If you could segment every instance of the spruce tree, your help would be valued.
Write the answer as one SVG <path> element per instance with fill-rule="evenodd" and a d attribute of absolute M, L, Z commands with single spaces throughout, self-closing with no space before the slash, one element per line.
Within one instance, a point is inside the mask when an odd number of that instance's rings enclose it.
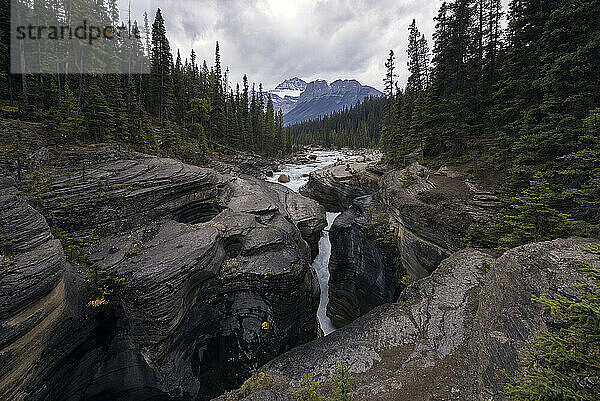
<path fill-rule="evenodd" d="M 578 294 L 577 300 L 559 295 L 552 297 L 544 295 L 534 298 L 551 316 L 553 320 L 548 329 L 540 335 L 532 350 L 525 354 L 522 370 L 517 378 L 509 383 L 506 393 L 511 400 L 520 401 L 546 400 L 551 401 L 594 401 L 600 398 L 598 384 L 600 380 L 600 342 L 598 337 L 600 317 L 600 269 L 589 267 L 583 269 L 589 277 L 586 282 L 575 287 Z M 600 255 L 600 246 L 594 246 L 583 251 Z"/>
<path fill-rule="evenodd" d="M 217 41 L 215 51 L 215 64 L 212 74 L 211 73 L 210 88 L 212 99 L 211 104 L 212 108 L 211 121 L 211 139 L 217 141 L 223 141 L 226 135 L 226 124 L 225 95 L 224 91 L 219 49 L 219 45 Z"/>
<path fill-rule="evenodd" d="M 536 173 L 532 179 L 528 188 L 523 191 L 522 195 L 510 199 L 510 204 L 498 213 L 489 231 L 491 241 L 496 244 L 497 249 L 502 251 L 531 242 L 542 241 L 568 236 L 574 233 L 576 229 L 575 221 L 568 214 L 560 212 L 551 206 L 556 200 L 556 194 L 551 191 L 547 181 L 541 173 Z"/>
<path fill-rule="evenodd" d="M 166 34 L 163 16 L 158 8 L 152 28 L 152 35 L 150 91 L 151 114 L 157 118 L 161 126 L 164 126 L 166 121 L 173 117 L 173 111 L 174 103 L 173 94 L 172 67 L 173 61 L 169 43 Z"/>

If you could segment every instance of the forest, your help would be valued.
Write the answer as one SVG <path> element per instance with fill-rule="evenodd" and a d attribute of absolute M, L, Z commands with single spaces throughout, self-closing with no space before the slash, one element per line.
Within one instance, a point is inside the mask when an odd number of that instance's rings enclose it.
<path fill-rule="evenodd" d="M 262 84 L 250 84 L 246 75 L 233 89 L 229 84 L 228 70 L 223 71 L 217 41 L 214 57 L 214 64 L 209 67 L 206 61 L 201 62 L 194 50 L 185 57 L 170 47 L 163 14 L 159 8 L 151 25 L 147 13 L 140 27 L 137 21 L 132 21 L 129 30 L 141 33 L 131 41 L 119 40 L 102 55 L 105 64 L 122 62 L 124 53 L 135 59 L 140 68 L 148 67 L 150 74 L 142 74 L 131 71 L 125 74 L 10 74 L 9 30 L 10 4 L 8 0 L 3 0 L 1 21 L 1 67 L 0 90 L 3 116 L 26 121 L 42 122 L 45 128 L 54 134 L 58 144 L 84 144 L 106 142 L 117 142 L 147 153 L 174 156 L 191 163 L 199 163 L 213 148 L 243 150 L 270 156 L 279 156 L 290 152 L 291 144 L 284 132 L 282 114 L 274 110 L 272 102 L 262 94 Z M 111 21 L 115 27 L 120 24 L 117 0 L 111 0 L 93 8 L 82 9 L 68 8 L 68 2 L 35 2 L 30 6 L 22 5 L 21 14 L 38 15 L 48 13 L 55 16 L 58 26 L 64 21 L 90 19 Z M 45 60 L 46 63 L 65 63 L 65 60 Z"/>
<path fill-rule="evenodd" d="M 405 88 L 399 88 L 395 72 L 395 55 L 391 50 L 386 65 L 385 89 L 387 101 L 383 120 L 380 146 L 390 164 L 402 168 L 416 150 L 421 162 L 432 165 L 447 163 L 477 163 L 476 175 L 487 169 L 503 176 L 499 191 L 510 208 L 500 223 L 502 230 L 491 237 L 508 247 L 584 229 L 585 223 L 573 231 L 571 218 L 594 224 L 599 222 L 600 188 L 600 34 L 600 1 L 512 1 L 505 15 L 499 0 L 458 0 L 443 3 L 435 19 L 436 25 L 431 52 L 415 21 L 409 26 L 408 57 L 409 77 Z M 524 216 L 543 208 L 534 202 L 535 196 L 548 210 L 547 214 L 540 212 L 535 227 L 528 227 Z M 504 31 L 502 22 L 505 17 L 508 22 Z"/>
<path fill-rule="evenodd" d="M 343 109 L 323 117 L 291 125 L 289 129 L 292 142 L 296 146 L 316 145 L 328 148 L 341 148 L 345 147 L 357 149 L 362 148 L 377 148 L 380 138 L 380 131 L 384 107 L 386 103 L 385 98 L 369 97 L 353 107 Z"/>

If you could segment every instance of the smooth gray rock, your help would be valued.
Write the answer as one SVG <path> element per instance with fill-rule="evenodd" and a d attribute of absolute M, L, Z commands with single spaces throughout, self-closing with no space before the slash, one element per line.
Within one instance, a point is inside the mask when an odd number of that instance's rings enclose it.
<path fill-rule="evenodd" d="M 585 279 L 579 267 L 590 266 L 600 267 L 597 257 L 583 252 L 580 248 L 600 243 L 596 240 L 572 238 L 527 245 L 509 251 L 497 260 L 477 250 L 461 250 L 444 260 L 436 271 L 406 288 L 396 303 L 382 305 L 333 333 L 296 348 L 266 364 L 260 369 L 270 374 L 280 383 L 291 383 L 276 391 L 289 392 L 306 372 L 321 382 L 334 375 L 336 366 L 343 362 L 348 365 L 354 378 L 353 395 L 355 399 L 370 399 L 404 401 L 419 399 L 444 400 L 504 399 L 501 393 L 506 376 L 514 377 L 522 353 L 531 347 L 540 332 L 548 328 L 548 316 L 530 297 L 543 294 L 576 297 L 573 286 Z M 488 262 L 489 270 L 485 271 L 484 261 Z"/>
<path fill-rule="evenodd" d="M 380 173 L 373 169 L 376 163 L 356 160 L 351 160 L 343 162 L 339 162 L 333 165 L 310 173 L 308 182 L 304 186 L 300 188 L 300 194 L 316 200 L 325 207 L 327 211 L 334 212 L 342 212 L 351 206 L 352 202 L 355 198 L 373 193 L 377 190 Z M 377 153 L 376 161 L 381 156 Z"/>
<path fill-rule="evenodd" d="M 61 244 L 52 238 L 44 218 L 28 205 L 25 197 L 5 193 L 13 183 L 4 178 L 0 198 L 3 216 L 15 240 L 10 246 L 18 250 L 16 275 L 1 276 L 0 309 L 2 313 L 0 387 L 4 398 L 89 400 L 206 399 L 242 383 L 253 369 L 300 343 L 316 338 L 319 330 L 316 315 L 320 290 L 310 262 L 310 250 L 296 223 L 309 238 L 321 229 L 324 212 L 314 201 L 296 199 L 276 184 L 270 184 L 249 176 L 235 177 L 171 160 L 124 152 L 109 146 L 69 152 L 62 161 L 50 160 L 46 186 L 41 188 L 44 212 L 69 235 L 93 241 L 89 259 L 114 278 L 125 278 L 127 284 L 110 297 L 108 306 L 91 309 L 82 273 L 75 272 L 65 260 Z"/>
<path fill-rule="evenodd" d="M 316 257 L 319 251 L 318 246 L 322 231 L 327 225 L 325 208 L 315 201 L 305 197 L 284 186 L 272 183 L 265 183 L 268 188 L 274 191 L 281 204 L 280 208 L 286 211 L 289 217 L 299 229 L 303 238 L 310 245 L 312 260 Z"/>
<path fill-rule="evenodd" d="M 329 262 L 329 301 L 326 312 L 336 327 L 340 327 L 345 325 L 379 305 L 395 301 L 404 286 L 400 281 L 403 275 L 402 266 L 397 264 L 399 257 L 394 235 L 388 238 L 388 225 L 384 223 L 380 226 L 373 223 L 377 211 L 371 195 L 355 198 L 351 207 L 335 219 L 329 234 L 332 250 Z"/>

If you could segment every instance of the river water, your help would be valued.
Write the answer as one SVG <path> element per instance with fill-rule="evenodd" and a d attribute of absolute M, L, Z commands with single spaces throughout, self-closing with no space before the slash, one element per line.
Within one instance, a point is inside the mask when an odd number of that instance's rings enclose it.
<path fill-rule="evenodd" d="M 334 220 L 340 213 L 327 212 L 327 227 L 323 231 L 319 243 L 319 252 L 312 265 L 316 272 L 320 287 L 321 293 L 319 307 L 317 313 L 320 326 L 326 336 L 337 329 L 326 314 L 326 310 L 329 299 L 328 294 L 329 271 L 328 267 L 331 250 L 331 244 L 329 240 L 329 230 Z M 281 172 L 276 173 L 271 177 L 267 178 L 268 181 L 277 182 L 280 174 L 288 174 L 291 182 L 282 184 L 298 193 L 300 187 L 308 182 L 308 174 L 313 171 L 320 169 L 335 163 L 339 159 L 344 159 L 345 155 L 341 152 L 337 151 L 315 151 L 310 154 L 316 155 L 317 159 L 308 164 L 300 165 L 286 165 Z"/>

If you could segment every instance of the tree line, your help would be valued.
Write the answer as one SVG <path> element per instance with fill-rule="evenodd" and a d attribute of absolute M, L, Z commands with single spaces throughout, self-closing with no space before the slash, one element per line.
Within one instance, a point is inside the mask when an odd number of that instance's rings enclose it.
<path fill-rule="evenodd" d="M 419 32 L 415 21 L 409 26 L 408 69 L 410 74 L 405 88 L 400 88 L 396 79 L 394 51 L 390 51 L 386 64 L 385 90 L 386 98 L 380 145 L 387 162 L 401 168 L 414 158 L 434 167 L 447 163 L 464 163 L 479 166 L 471 171 L 486 169 L 504 177 L 498 191 L 505 205 L 487 227 L 471 225 L 464 238 L 466 245 L 491 248 L 501 252 L 527 243 L 577 235 L 598 237 L 600 216 L 600 0 L 512 0 L 505 15 L 499 0 L 455 0 L 443 2 L 436 18 L 432 52 L 428 51 L 427 41 Z M 524 359 L 524 368 L 516 379 L 508 383 L 505 394 L 514 400 L 598 400 L 598 365 L 594 363 L 598 356 L 598 269 L 588 268 L 589 282 L 577 286 L 579 299 L 538 297 L 534 299 L 545 307 L 554 320 Z M 597 246 L 587 251 L 599 254 Z M 508 23 L 503 31 L 503 17 Z"/>
<path fill-rule="evenodd" d="M 600 56 L 600 0 L 569 2 L 554 0 L 512 0 L 505 16 L 500 0 L 455 0 L 442 3 L 437 15 L 432 52 L 428 50 L 427 40 L 419 31 L 415 21 L 409 27 L 408 62 L 409 77 L 405 88 L 399 88 L 395 72 L 395 56 L 392 50 L 386 63 L 385 91 L 387 100 L 382 126 L 380 146 L 390 164 L 403 167 L 408 154 L 415 151 L 427 163 L 436 164 L 480 160 L 490 168 L 506 174 L 499 193 L 511 204 L 527 188 L 546 186 L 549 206 L 568 212 L 578 219 L 598 224 L 600 200 Z M 503 31 L 503 17 L 509 22 Z"/>
<path fill-rule="evenodd" d="M 2 72 L 0 81 L 2 112 L 24 120 L 41 121 L 58 144 L 80 144 L 104 142 L 120 142 L 148 153 L 175 156 L 191 162 L 201 160 L 208 151 L 217 146 L 275 156 L 291 152 L 291 143 L 284 130 L 282 112 L 275 112 L 270 98 L 264 99 L 261 85 L 250 84 L 246 75 L 233 89 L 229 84 L 228 70 L 223 71 L 217 42 L 214 63 L 209 69 L 206 61 L 200 62 L 194 50 L 184 59 L 178 50 L 174 56 L 168 38 L 162 13 L 159 8 L 151 25 L 145 12 L 141 28 L 135 20 L 129 26 L 129 30 L 136 30 L 142 34 L 129 41 L 117 41 L 106 48 L 101 61 L 105 63 L 130 63 L 134 57 L 137 65 L 149 68 L 149 74 L 142 74 L 122 66 L 127 73 L 115 74 L 10 74 L 9 43 L 9 0 L 2 0 L 4 12 L 0 20 L 2 35 L 0 39 Z M 86 10 L 68 6 L 66 1 L 46 2 L 34 2 L 29 5 L 22 4 L 21 12 L 36 15 L 42 12 L 55 14 L 58 25 L 63 21 L 77 21 L 92 13 L 96 21 L 109 20 L 117 27 L 119 15 L 116 0 L 105 0 Z M 48 63 L 65 62 L 59 59 L 44 61 Z M 25 48 L 24 52 L 36 50 Z"/>
<path fill-rule="evenodd" d="M 380 125 L 386 100 L 382 97 L 367 97 L 362 102 L 350 107 L 345 107 L 340 110 L 318 118 L 294 124 L 289 127 L 292 143 L 296 146 L 315 145 L 338 148 L 342 147 L 355 148 L 375 148 L 379 142 Z"/>

